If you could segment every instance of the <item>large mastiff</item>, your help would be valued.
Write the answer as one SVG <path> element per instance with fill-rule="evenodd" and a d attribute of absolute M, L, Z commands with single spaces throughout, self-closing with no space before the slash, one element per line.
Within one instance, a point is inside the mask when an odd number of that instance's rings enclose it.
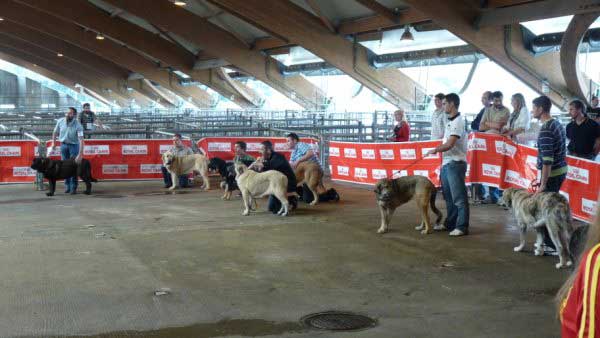
<path fill-rule="evenodd" d="M 391 218 L 396 208 L 404 204 L 414 198 L 421 214 L 422 221 L 421 225 L 416 227 L 423 234 L 428 234 L 433 232 L 428 212 L 429 207 L 437 215 L 436 224 L 440 224 L 442 217 L 442 213 L 435 207 L 436 189 L 433 183 L 427 178 L 423 176 L 406 176 L 395 179 L 382 179 L 378 181 L 374 190 L 379 208 L 381 213 L 381 225 L 377 232 L 384 233 L 387 231 Z"/>
<path fill-rule="evenodd" d="M 65 179 L 71 177 L 80 177 L 85 182 L 86 188 L 83 194 L 91 194 L 92 182 L 97 182 L 97 180 L 92 177 L 90 160 L 82 159 L 80 163 L 78 163 L 73 159 L 61 161 L 62 160 L 53 160 L 48 158 L 34 157 L 31 168 L 43 174 L 44 178 L 48 179 L 49 183 L 49 192 L 46 193 L 47 196 L 53 196 L 55 192 L 57 180 Z"/>
<path fill-rule="evenodd" d="M 243 215 L 248 215 L 253 198 L 259 198 L 268 195 L 274 195 L 281 203 L 281 208 L 277 214 L 283 216 L 288 216 L 289 204 L 287 197 L 287 192 L 288 178 L 279 171 L 271 170 L 259 173 L 248 169 L 244 164 L 236 163 L 235 166 L 237 184 L 241 192 L 244 205 Z"/>
<path fill-rule="evenodd" d="M 204 190 L 210 190 L 210 182 L 208 176 L 209 161 L 206 156 L 199 154 L 180 156 L 175 156 L 170 152 L 165 152 L 163 155 L 163 164 L 172 177 L 173 186 L 168 189 L 173 190 L 179 186 L 179 176 L 195 171 L 199 172 L 204 182 Z"/>

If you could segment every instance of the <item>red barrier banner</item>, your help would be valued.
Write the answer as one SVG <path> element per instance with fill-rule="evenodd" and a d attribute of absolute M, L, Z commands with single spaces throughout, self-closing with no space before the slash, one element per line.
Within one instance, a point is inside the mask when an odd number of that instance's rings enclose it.
<path fill-rule="evenodd" d="M 378 180 L 384 178 L 395 178 L 410 175 L 421 175 L 427 177 L 439 187 L 439 175 L 441 164 L 441 158 L 440 154 L 425 156 L 428 151 L 441 144 L 441 140 L 429 141 L 398 143 L 371 143 L 329 142 L 329 162 L 332 179 L 342 181 L 367 184 L 373 184 Z"/>
<path fill-rule="evenodd" d="M 423 155 L 427 150 L 441 144 L 437 141 L 395 143 L 360 143 L 330 142 L 329 157 L 331 175 L 334 180 L 368 184 L 374 184 L 379 178 L 413 175 L 428 176 L 438 187 L 441 157 L 431 158 L 424 158 Z M 480 133 L 471 133 L 469 137 L 467 159 L 468 164 L 467 175 L 467 183 L 480 183 L 505 189 L 509 187 L 530 188 L 532 181 L 538 180 L 537 159 L 537 149 L 517 144 L 505 137 L 499 135 Z M 567 161 L 569 167 L 567 178 L 562 185 L 560 192 L 569 199 L 573 217 L 587 222 L 591 221 L 597 207 L 600 183 L 600 163 L 568 156 Z"/>
<path fill-rule="evenodd" d="M 85 141 L 83 152 L 83 157 L 91 161 L 93 177 L 100 180 L 111 180 L 115 179 L 122 180 L 151 179 L 157 179 L 162 178 L 161 170 L 162 162 L 162 154 L 170 149 L 173 145 L 172 140 L 168 139 L 90 139 Z M 57 142 L 55 150 L 48 156 L 53 159 L 60 159 L 60 144 Z M 190 140 L 182 140 L 187 147 L 191 145 Z M 47 141 L 47 146 L 50 146 L 51 142 Z"/>
<path fill-rule="evenodd" d="M 262 141 L 268 140 L 272 142 L 274 147 L 274 150 L 283 154 L 289 160 L 291 152 L 286 143 L 287 139 L 283 137 L 233 137 L 209 137 L 200 139 L 197 143 L 197 145 L 209 158 L 218 157 L 224 160 L 233 160 L 234 156 L 234 146 L 236 141 L 244 141 L 247 145 L 247 153 L 255 157 L 260 156 L 259 152 Z M 318 153 L 318 142 L 316 139 L 308 138 L 302 138 L 301 141 L 307 143 L 315 145 L 314 149 Z"/>
<path fill-rule="evenodd" d="M 36 175 L 36 171 L 30 168 L 33 159 L 37 154 L 37 150 L 38 142 L 31 140 L 0 140 L 0 182 L 4 183 L 33 182 Z"/>

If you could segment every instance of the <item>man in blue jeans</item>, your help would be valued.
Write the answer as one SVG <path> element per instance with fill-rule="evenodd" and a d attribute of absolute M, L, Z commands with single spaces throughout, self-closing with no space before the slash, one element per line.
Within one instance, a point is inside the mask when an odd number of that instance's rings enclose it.
<path fill-rule="evenodd" d="M 52 138 L 51 148 L 54 148 L 57 137 L 57 133 L 60 142 L 61 158 L 63 160 L 74 159 L 79 163 L 82 158 L 82 152 L 84 145 L 84 137 L 83 128 L 79 121 L 76 119 L 77 111 L 74 107 L 70 107 L 64 118 L 59 119 L 53 131 Z M 76 194 L 77 185 L 78 185 L 77 176 L 73 177 L 70 177 L 65 180 L 65 193 Z"/>
<path fill-rule="evenodd" d="M 467 149 L 467 135 L 465 129 L 464 120 L 458 111 L 460 103 L 460 97 L 456 94 L 452 93 L 445 96 L 443 103 L 444 109 L 448 117 L 445 128 L 443 142 L 441 145 L 429 151 L 428 154 L 442 153 L 442 161 L 441 180 L 443 193 L 447 208 L 447 216 L 444 225 L 434 226 L 434 230 L 442 231 L 446 229 L 450 231 L 449 235 L 454 237 L 467 235 L 469 230 L 469 207 L 467 191 L 465 180 L 467 165 L 466 159 Z"/>

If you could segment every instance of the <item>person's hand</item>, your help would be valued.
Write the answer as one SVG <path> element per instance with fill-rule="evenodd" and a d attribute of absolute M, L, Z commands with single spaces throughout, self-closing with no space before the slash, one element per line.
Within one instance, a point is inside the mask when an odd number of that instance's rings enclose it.
<path fill-rule="evenodd" d="M 75 159 L 76 163 L 81 163 L 82 157 L 82 156 L 80 153 Z"/>
<path fill-rule="evenodd" d="M 292 169 L 296 169 L 297 165 L 298 167 L 298 162 L 296 161 L 292 161 L 291 160 L 290 165 L 292 168 Z"/>
<path fill-rule="evenodd" d="M 427 156 L 435 154 L 437 152 L 436 148 L 432 148 L 434 149 L 430 149 L 425 155 Z"/>

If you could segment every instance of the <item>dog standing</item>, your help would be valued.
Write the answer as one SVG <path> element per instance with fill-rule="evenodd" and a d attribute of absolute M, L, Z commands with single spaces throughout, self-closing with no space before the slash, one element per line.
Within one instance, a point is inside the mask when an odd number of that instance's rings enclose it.
<path fill-rule="evenodd" d="M 377 232 L 382 233 L 386 233 L 392 216 L 396 208 L 404 204 L 414 198 L 420 211 L 422 223 L 414 229 L 420 230 L 422 234 L 429 234 L 433 232 L 428 212 L 429 208 L 437 215 L 436 224 L 440 224 L 442 217 L 442 213 L 435 207 L 436 189 L 433 183 L 427 177 L 415 175 L 402 177 L 395 179 L 382 179 L 377 182 L 374 190 L 381 215 L 381 225 Z"/>
<path fill-rule="evenodd" d="M 80 177 L 85 182 L 86 188 L 83 194 L 90 195 L 91 193 L 92 186 L 91 182 L 97 182 L 97 180 L 92 177 L 91 170 L 91 164 L 89 160 L 83 158 L 79 164 L 73 159 L 65 160 L 63 161 L 40 157 L 35 157 L 32 162 L 31 168 L 43 174 L 44 178 L 48 179 L 49 183 L 49 191 L 45 194 L 48 196 L 53 196 L 56 188 L 56 181 L 70 177 Z"/>
<path fill-rule="evenodd" d="M 318 163 L 311 161 L 305 161 L 299 163 L 294 171 L 297 180 L 297 184 L 306 183 L 309 189 L 313 195 L 313 201 L 309 204 L 314 206 L 318 203 L 319 197 L 318 192 L 320 187 L 321 191 L 326 191 L 322 181 L 324 175 L 323 171 Z"/>
<path fill-rule="evenodd" d="M 208 170 L 209 162 L 206 156 L 199 154 L 180 156 L 175 156 L 170 152 L 166 151 L 162 156 L 163 164 L 172 177 L 173 186 L 168 189 L 173 190 L 179 186 L 179 176 L 195 171 L 199 172 L 204 182 L 204 190 L 210 190 L 210 182 L 208 176 Z"/>
<path fill-rule="evenodd" d="M 286 176 L 278 171 L 272 170 L 259 173 L 249 169 L 244 165 L 236 162 L 235 167 L 237 184 L 242 194 L 242 198 L 244 207 L 243 215 L 248 215 L 253 198 L 259 198 L 268 195 L 274 195 L 281 203 L 281 208 L 277 214 L 283 216 L 288 216 L 289 204 L 287 197 L 287 188 L 288 180 Z"/>
<path fill-rule="evenodd" d="M 503 192 L 502 201 L 508 207 L 512 207 L 520 232 L 520 242 L 518 246 L 514 248 L 514 252 L 519 252 L 524 249 L 526 242 L 526 233 L 528 228 L 534 228 L 537 234 L 534 252 L 535 256 L 540 256 L 544 255 L 542 227 L 546 227 L 550 237 L 555 246 L 559 256 L 559 263 L 556 264 L 556 268 L 560 268 L 567 267 L 572 265 L 572 258 L 569 247 L 570 236 L 573 232 L 570 209 L 568 201 L 565 197 L 558 193 L 552 192 L 545 192 L 537 194 L 532 194 L 524 189 L 508 188 Z"/>
<path fill-rule="evenodd" d="M 225 191 L 224 196 L 223 194 L 222 199 L 226 200 L 230 200 L 233 191 L 238 190 L 237 182 L 235 178 L 236 174 L 235 172 L 234 163 L 225 161 L 217 157 L 215 157 L 210 159 L 209 165 L 209 169 L 213 170 L 217 170 L 221 176 L 223 180 L 220 185 Z"/>

